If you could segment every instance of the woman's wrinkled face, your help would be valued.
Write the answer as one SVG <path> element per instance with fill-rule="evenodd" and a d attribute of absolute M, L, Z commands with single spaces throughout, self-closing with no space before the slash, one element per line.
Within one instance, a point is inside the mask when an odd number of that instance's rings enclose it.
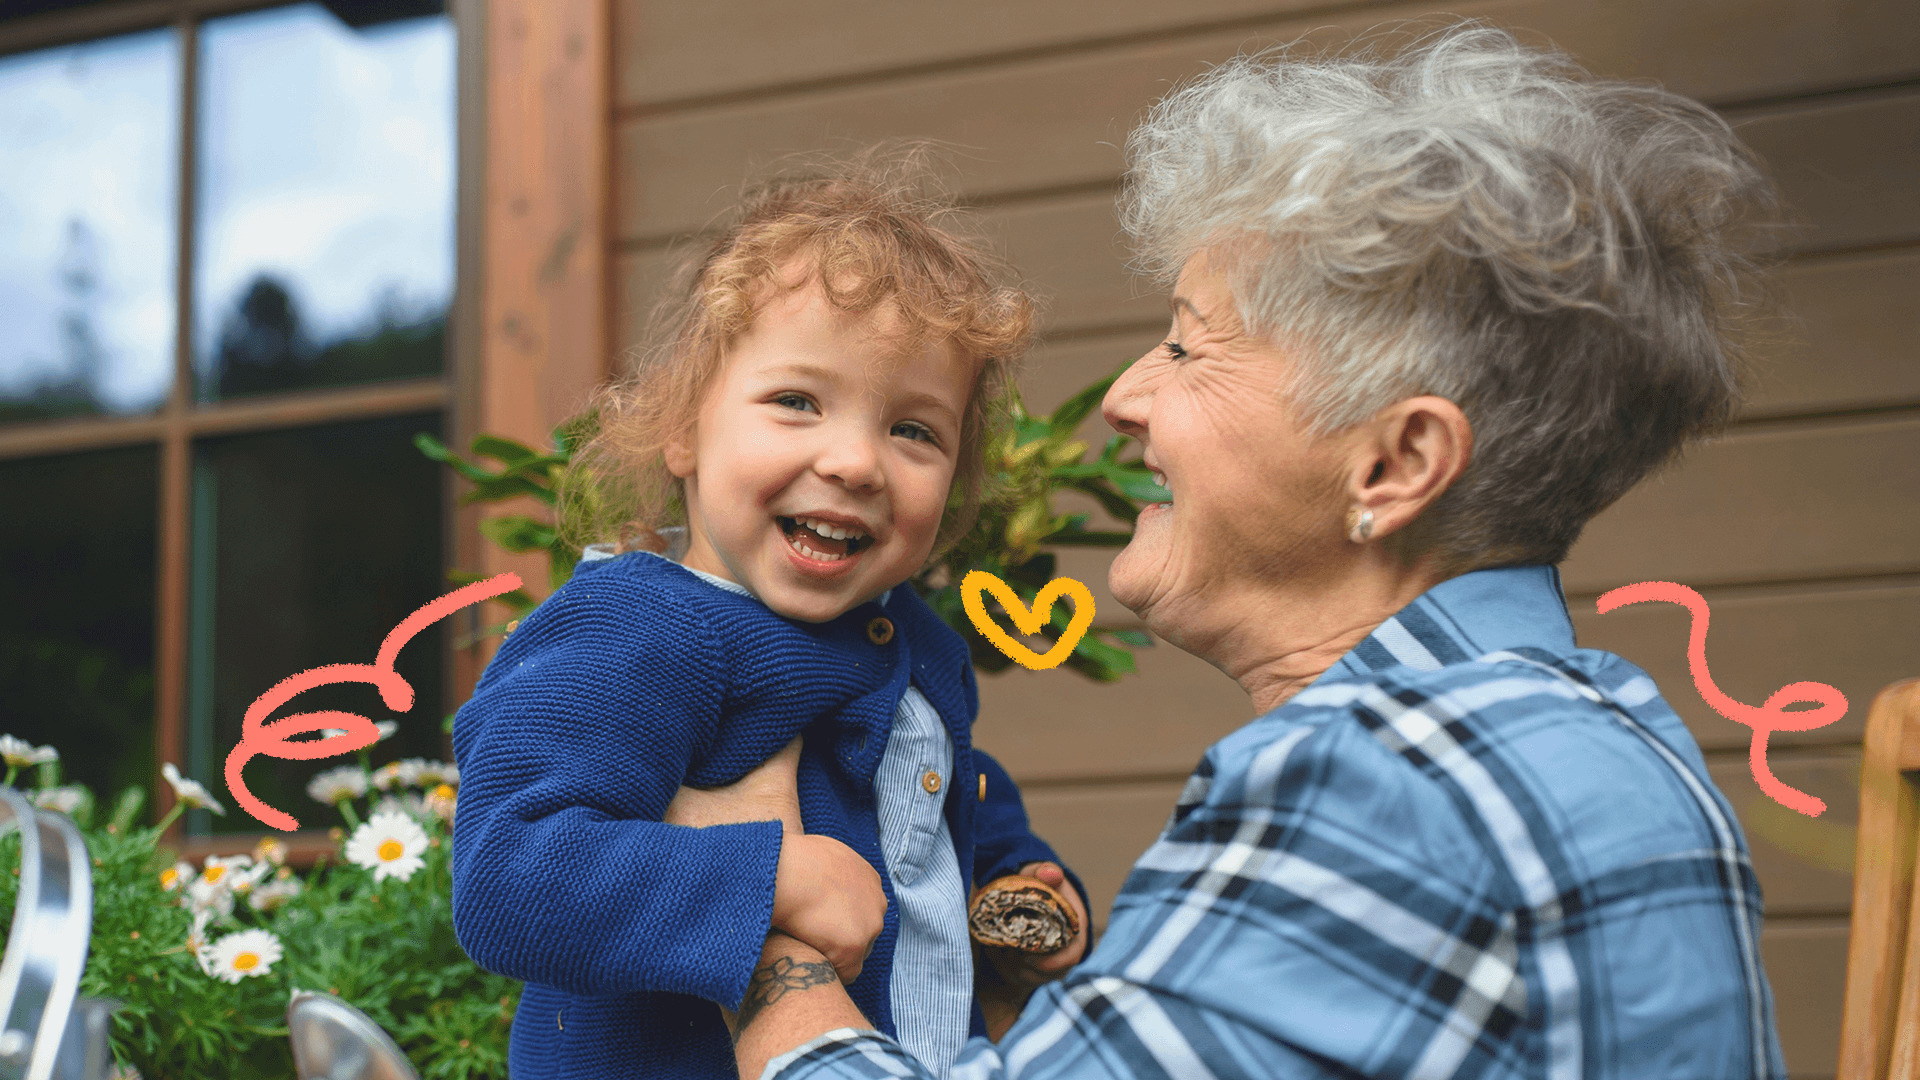
<path fill-rule="evenodd" d="M 825 622 L 903 582 L 924 564 L 936 538 L 957 464 L 962 422 L 974 380 L 974 366 L 941 341 L 904 355 L 884 316 L 852 316 L 832 307 L 814 284 L 769 299 L 750 328 L 731 343 L 688 437 L 668 449 L 667 467 L 684 482 L 690 536 L 685 565 L 741 583 L 779 615 L 810 622 Z"/>
<path fill-rule="evenodd" d="M 1143 443 L 1146 463 L 1173 498 L 1141 512 L 1132 539 L 1110 566 L 1110 586 L 1115 598 L 1140 615 L 1155 632 L 1192 651 L 1203 651 L 1209 634 L 1229 633 L 1243 612 L 1257 618 L 1261 597 L 1327 570 L 1343 536 L 1342 467 L 1334 439 L 1313 436 L 1288 399 L 1295 363 L 1288 349 L 1244 332 L 1227 280 L 1202 252 L 1186 264 L 1171 300 L 1172 322 L 1167 340 L 1134 363 L 1112 386 L 1102 406 L 1109 424 Z"/>

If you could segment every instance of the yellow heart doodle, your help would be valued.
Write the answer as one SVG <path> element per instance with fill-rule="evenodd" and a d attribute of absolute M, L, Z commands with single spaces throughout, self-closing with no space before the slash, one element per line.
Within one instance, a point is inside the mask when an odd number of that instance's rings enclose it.
<path fill-rule="evenodd" d="M 1082 582 L 1068 578 L 1054 578 L 1038 593 L 1030 611 L 1005 582 L 990 572 L 973 569 L 962 580 L 963 606 L 975 626 L 997 649 L 1022 666 L 1034 670 L 1046 670 L 1057 666 L 1065 660 L 1093 623 L 1095 608 L 1091 592 Z M 1074 612 L 1068 626 L 1051 649 L 1041 656 L 1014 639 L 995 623 L 985 608 L 983 594 L 990 590 L 1023 634 L 1036 636 L 1046 625 L 1054 602 L 1063 595 L 1074 598 Z"/>

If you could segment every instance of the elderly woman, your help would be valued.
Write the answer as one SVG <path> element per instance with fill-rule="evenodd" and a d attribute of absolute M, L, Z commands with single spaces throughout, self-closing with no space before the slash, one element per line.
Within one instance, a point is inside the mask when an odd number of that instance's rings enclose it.
<path fill-rule="evenodd" d="M 1770 199 L 1750 156 L 1707 108 L 1653 88 L 1600 81 L 1485 26 L 1462 25 L 1391 57 L 1240 59 L 1171 94 L 1132 137 L 1124 220 L 1147 267 L 1173 280 L 1169 336 L 1119 378 L 1104 402 L 1109 423 L 1139 440 L 1172 499 L 1147 509 L 1111 571 L 1111 591 L 1161 636 L 1236 678 L 1261 715 L 1211 748 L 1116 901 L 1105 937 L 1083 963 L 1037 993 L 999 1046 L 976 1040 L 954 1076 L 1775 1077 L 1785 1075 L 1758 950 L 1760 899 L 1740 832 L 1685 728 L 1645 674 L 1616 656 L 1577 648 L 1555 570 L 1587 521 L 1736 407 L 1738 227 Z M 886 1077 L 924 1075 L 923 1067 L 865 1024 L 817 953 L 776 934 L 738 1017 L 742 1075 Z"/>

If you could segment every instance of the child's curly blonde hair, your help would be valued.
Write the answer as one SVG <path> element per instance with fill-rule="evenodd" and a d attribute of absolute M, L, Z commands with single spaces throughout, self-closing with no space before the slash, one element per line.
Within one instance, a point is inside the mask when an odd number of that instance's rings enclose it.
<path fill-rule="evenodd" d="M 682 484 L 665 466 L 665 446 L 688 431 L 733 339 L 751 326 L 757 313 L 777 292 L 818 286 L 832 306 L 851 315 L 884 314 L 904 349 L 945 341 L 977 371 L 963 422 L 952 492 L 933 550 L 936 556 L 966 533 L 977 517 L 986 481 L 985 444 L 1006 421 L 1013 371 L 1031 336 L 1035 308 L 1029 295 L 1012 284 L 1011 270 L 978 239 L 959 230 L 949 201 L 935 197 L 924 150 L 877 150 L 801 174 L 784 174 L 749 191 L 734 222 L 696 259 L 683 266 L 673 296 L 655 312 L 650 346 L 635 350 L 629 375 L 597 392 L 590 409 L 598 430 L 579 452 L 561 493 L 566 536 L 577 544 L 617 536 L 621 549 L 664 549 L 658 530 L 686 522 Z"/>

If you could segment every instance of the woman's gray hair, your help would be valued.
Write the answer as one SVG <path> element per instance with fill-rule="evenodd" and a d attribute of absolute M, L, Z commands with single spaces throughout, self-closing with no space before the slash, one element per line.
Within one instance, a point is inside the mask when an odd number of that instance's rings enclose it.
<path fill-rule="evenodd" d="M 1703 105 L 1652 86 L 1593 79 L 1561 53 L 1526 48 L 1501 29 L 1467 22 L 1427 36 L 1395 54 L 1306 55 L 1294 48 L 1234 59 L 1167 96 L 1131 135 L 1122 217 L 1143 269 L 1169 282 L 1196 252 L 1222 261 L 1247 329 L 1296 350 L 1301 375 L 1287 391 L 1316 431 L 1336 431 L 1410 395 L 1434 393 L 1460 405 L 1476 433 L 1471 466 L 1406 534 L 1407 550 L 1436 553 L 1454 572 L 1479 566 L 1562 560 L 1587 521 L 1693 438 L 1724 425 L 1737 405 L 1744 361 L 1739 330 L 1752 312 L 1750 241 L 1775 206 L 1771 185 L 1723 120 Z"/>

